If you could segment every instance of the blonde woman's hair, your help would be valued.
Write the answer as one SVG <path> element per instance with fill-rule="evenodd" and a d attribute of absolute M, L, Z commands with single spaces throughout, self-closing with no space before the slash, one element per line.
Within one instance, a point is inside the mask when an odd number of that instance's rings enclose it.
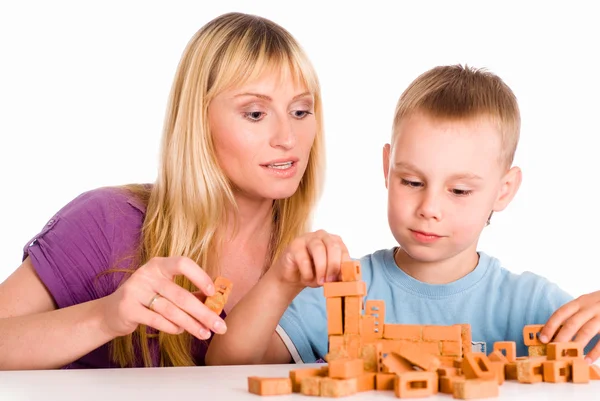
<path fill-rule="evenodd" d="M 459 65 L 438 66 L 422 74 L 414 80 L 402 94 L 397 104 L 393 121 L 392 146 L 394 144 L 400 122 L 416 112 L 423 112 L 432 118 L 469 120 L 481 117 L 488 118 L 497 125 L 501 138 L 502 150 L 499 161 L 509 168 L 513 161 L 520 135 L 520 113 L 516 97 L 510 88 L 496 75 L 488 71 Z"/>
<path fill-rule="evenodd" d="M 321 94 L 317 75 L 305 53 L 288 31 L 271 21 L 261 17 L 238 13 L 229 13 L 212 20 L 195 34 L 184 51 L 174 80 L 164 126 L 160 167 L 156 183 L 151 188 L 133 185 L 128 187 L 147 207 L 136 266 L 140 266 L 153 257 L 186 256 L 197 262 L 214 279 L 219 273 L 217 265 L 207 263 L 209 259 L 214 260 L 219 248 L 217 229 L 227 217 L 226 210 L 237 210 L 231 184 L 217 162 L 207 116 L 211 100 L 222 91 L 248 82 L 273 69 L 289 69 L 294 79 L 303 84 L 314 97 L 314 113 L 317 124 L 317 130 L 306 170 L 297 190 L 291 198 L 275 200 L 272 207 L 273 228 L 266 269 L 292 239 L 309 230 L 311 217 L 321 192 L 324 170 L 324 145 Z M 152 365 L 148 328 L 142 324 L 134 334 L 112 340 L 112 358 L 121 366 Z M 171 335 L 160 332 L 158 338 L 160 353 L 160 366 L 194 366 L 191 350 L 192 340 L 191 334 Z M 198 290 L 187 278 L 180 276 L 174 281 L 189 292 Z M 142 361 L 135 361 L 136 350 L 142 354 Z"/>

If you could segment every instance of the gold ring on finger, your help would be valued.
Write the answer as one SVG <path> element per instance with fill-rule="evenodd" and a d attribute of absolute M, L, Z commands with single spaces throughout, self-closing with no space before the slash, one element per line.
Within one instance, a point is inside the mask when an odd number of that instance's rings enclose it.
<path fill-rule="evenodd" d="M 161 297 L 161 295 L 157 293 L 152 297 L 147 306 L 147 308 L 153 311 L 154 311 L 153 307 L 156 300 Z"/>

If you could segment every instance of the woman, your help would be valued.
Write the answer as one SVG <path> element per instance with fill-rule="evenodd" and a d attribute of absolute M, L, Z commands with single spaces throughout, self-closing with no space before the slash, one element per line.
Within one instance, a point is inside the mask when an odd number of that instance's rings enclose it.
<path fill-rule="evenodd" d="M 202 365 L 211 333 L 225 333 L 224 317 L 293 239 L 307 232 L 310 218 L 319 196 L 324 166 L 321 97 L 317 76 L 304 52 L 287 30 L 264 18 L 232 12 L 214 19 L 199 30 L 185 49 L 175 77 L 165 122 L 159 176 L 154 184 L 95 189 L 81 195 L 62 208 L 25 247 L 23 264 L 0 286 L 0 369 L 32 369 Z M 220 274 L 233 281 L 233 290 L 221 317 L 210 311 L 201 301 L 214 292 L 213 280 Z"/>

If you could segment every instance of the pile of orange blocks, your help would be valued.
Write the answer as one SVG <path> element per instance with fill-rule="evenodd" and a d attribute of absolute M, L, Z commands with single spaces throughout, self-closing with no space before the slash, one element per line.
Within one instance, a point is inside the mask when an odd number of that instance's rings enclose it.
<path fill-rule="evenodd" d="M 320 368 L 297 369 L 290 371 L 289 377 L 278 378 L 248 377 L 249 392 L 260 395 L 275 395 L 296 392 L 311 396 L 340 397 L 367 391 L 393 391 L 398 398 L 419 398 L 441 393 L 449 394 L 458 399 L 489 398 L 499 396 L 499 387 L 507 380 L 515 380 L 522 383 L 550 382 L 555 383 L 563 382 L 586 383 L 590 380 L 600 380 L 600 368 L 584 361 L 582 344 L 574 342 L 542 344 L 538 338 L 543 325 L 524 326 L 524 344 L 528 346 L 529 357 L 516 357 L 516 342 L 496 342 L 490 355 L 471 351 L 471 325 L 459 324 L 450 326 L 385 324 L 385 303 L 380 300 L 369 300 L 363 303 L 367 285 L 362 281 L 359 261 L 343 262 L 340 282 L 325 283 L 324 289 L 327 305 L 329 351 L 325 358 L 328 364 Z"/>

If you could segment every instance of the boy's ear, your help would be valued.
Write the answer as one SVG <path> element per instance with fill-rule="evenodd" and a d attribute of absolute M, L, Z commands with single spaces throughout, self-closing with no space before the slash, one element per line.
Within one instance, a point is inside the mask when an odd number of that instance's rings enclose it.
<path fill-rule="evenodd" d="M 504 175 L 501 182 L 501 186 L 499 191 L 498 196 L 494 204 L 493 211 L 497 212 L 505 209 L 512 200 L 516 194 L 521 184 L 522 180 L 522 173 L 519 167 L 514 166 Z"/>
<path fill-rule="evenodd" d="M 383 169 L 386 189 L 388 188 L 388 184 L 389 166 L 391 148 L 390 144 L 385 144 L 383 148 Z"/>

